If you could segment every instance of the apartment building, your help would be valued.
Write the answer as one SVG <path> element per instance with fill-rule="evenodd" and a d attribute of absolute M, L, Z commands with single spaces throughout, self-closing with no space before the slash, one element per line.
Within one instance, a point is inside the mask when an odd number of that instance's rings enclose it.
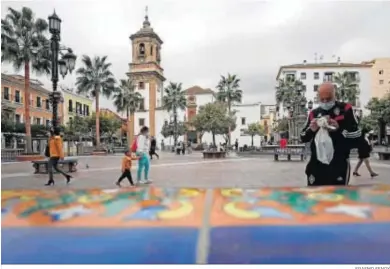
<path fill-rule="evenodd" d="M 64 100 L 63 112 L 64 118 L 64 123 L 65 125 L 69 123 L 75 116 L 86 117 L 90 116 L 92 113 L 93 101 L 92 97 L 91 99 L 88 95 L 77 94 L 75 90 L 71 89 L 62 89 L 62 92 Z"/>
<path fill-rule="evenodd" d="M 315 108 L 318 104 L 317 92 L 320 85 L 325 82 L 334 82 L 334 76 L 339 73 L 348 72 L 359 81 L 359 89 L 360 93 L 355 103 L 355 109 L 366 112 L 364 108 L 371 97 L 372 78 L 371 73 L 372 67 L 372 63 L 367 62 L 359 63 L 345 63 L 340 61 L 327 63 L 309 63 L 305 61 L 303 63 L 281 66 L 276 77 L 277 81 L 279 79 L 290 78 L 299 79 L 303 84 L 303 93 L 308 101 L 313 101 Z"/>
<path fill-rule="evenodd" d="M 272 135 L 273 135 L 276 118 L 276 105 L 271 105 L 261 104 L 261 118 L 260 123 L 264 128 L 265 136 L 267 140 L 271 139 Z"/>
<path fill-rule="evenodd" d="M 9 75 L 2 73 L 1 76 L 2 100 L 2 117 L 5 117 L 19 123 L 23 123 L 25 114 L 25 106 L 24 80 L 24 76 L 18 75 Z M 46 125 L 50 124 L 52 117 L 52 106 L 49 100 L 49 94 L 52 90 L 45 89 L 40 81 L 36 79 L 30 79 L 30 94 L 28 102 L 30 106 L 30 118 L 31 124 Z M 63 102 L 58 105 L 58 115 L 61 125 L 63 121 L 63 116 L 62 112 L 63 108 Z"/>
<path fill-rule="evenodd" d="M 376 58 L 371 61 L 367 62 L 364 63 L 373 65 L 372 66 L 371 71 L 371 96 L 374 97 L 381 98 L 385 96 L 386 94 L 390 94 L 390 58 Z"/>

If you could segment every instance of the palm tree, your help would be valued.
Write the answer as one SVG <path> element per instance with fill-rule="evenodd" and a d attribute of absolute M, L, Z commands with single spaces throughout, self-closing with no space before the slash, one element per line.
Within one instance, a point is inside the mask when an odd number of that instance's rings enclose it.
<path fill-rule="evenodd" d="M 303 83 L 299 80 L 297 80 L 294 78 L 285 77 L 284 79 L 279 79 L 276 88 L 276 94 L 275 96 L 277 105 L 278 104 L 293 100 L 295 95 L 299 92 L 297 91 L 302 91 L 302 89 Z"/>
<path fill-rule="evenodd" d="M 352 105 L 356 105 L 356 99 L 357 99 L 360 92 L 359 89 L 359 79 L 350 72 L 346 71 L 342 72 L 344 73 L 339 73 L 334 76 L 334 81 L 337 87 L 336 94 L 336 98 L 341 101 L 351 103 Z"/>
<path fill-rule="evenodd" d="M 80 95 L 80 93 L 89 93 L 95 98 L 96 112 L 96 147 L 99 148 L 100 146 L 100 124 L 99 120 L 100 115 L 99 104 L 99 98 L 101 94 L 106 97 L 109 98 L 115 90 L 115 80 L 111 71 L 110 72 L 111 63 L 106 63 L 107 56 L 100 57 L 96 57 L 92 60 L 89 56 L 83 54 L 82 62 L 84 66 L 80 68 L 76 72 L 78 76 L 76 80 L 77 91 Z"/>
<path fill-rule="evenodd" d="M 30 97 L 29 87 L 30 89 L 30 70 L 34 71 L 39 74 L 44 73 L 50 73 L 51 62 L 49 53 L 49 42 L 45 35 L 47 31 L 48 27 L 46 20 L 39 18 L 35 19 L 34 14 L 30 8 L 24 7 L 19 11 L 9 8 L 8 13 L 5 18 L 1 20 L 1 48 L 2 52 L 1 61 L 12 63 L 15 70 L 19 71 L 20 69 L 24 68 L 24 99 L 26 139 L 27 154 L 32 152 L 31 130 L 30 111 L 29 103 Z"/>
<path fill-rule="evenodd" d="M 177 116 L 178 109 L 183 110 L 185 110 L 187 105 L 186 100 L 185 93 L 183 89 L 182 91 L 182 84 L 180 83 L 176 83 L 170 82 L 168 86 L 164 89 L 163 104 L 163 108 L 167 110 L 168 112 L 172 111 L 173 112 L 174 120 L 174 146 L 176 146 L 177 142 L 178 125 Z"/>
<path fill-rule="evenodd" d="M 127 122 L 127 143 L 130 147 L 133 132 L 133 128 L 134 120 L 134 114 L 139 106 L 142 99 L 142 95 L 134 89 L 136 88 L 134 81 L 131 79 L 121 79 L 119 87 L 114 94 L 114 105 L 118 112 L 126 112 Z"/>
<path fill-rule="evenodd" d="M 235 75 L 228 74 L 227 77 L 223 76 L 221 76 L 221 78 L 217 86 L 217 100 L 221 102 L 223 102 L 227 104 L 228 112 L 229 115 L 231 115 L 231 108 L 232 104 L 237 103 L 241 103 L 242 101 L 242 96 L 243 92 L 240 88 L 240 79 Z M 231 137 L 231 133 L 230 128 L 229 126 L 228 135 L 228 144 L 230 147 Z"/>

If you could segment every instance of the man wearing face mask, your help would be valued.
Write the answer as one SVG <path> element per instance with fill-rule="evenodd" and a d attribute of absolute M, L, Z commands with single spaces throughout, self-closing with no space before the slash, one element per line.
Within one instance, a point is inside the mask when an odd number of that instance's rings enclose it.
<path fill-rule="evenodd" d="M 301 133 L 301 138 L 302 142 L 306 143 L 310 142 L 311 153 L 311 157 L 305 171 L 309 186 L 330 185 L 348 185 L 350 176 L 349 152 L 352 146 L 358 140 L 361 135 L 356 118 L 351 105 L 347 103 L 341 102 L 335 100 L 335 89 L 333 84 L 329 83 L 324 83 L 318 88 L 319 107 L 310 111 L 306 124 Z M 321 117 L 326 117 L 330 126 L 329 130 L 329 135 L 332 141 L 334 150 L 333 158 L 329 164 L 324 164 L 317 159 L 316 148 L 314 139 L 319 129 L 317 121 Z"/>

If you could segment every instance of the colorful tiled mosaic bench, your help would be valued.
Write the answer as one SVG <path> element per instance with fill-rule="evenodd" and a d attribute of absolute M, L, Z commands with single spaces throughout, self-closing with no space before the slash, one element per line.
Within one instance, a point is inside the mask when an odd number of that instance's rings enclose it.
<path fill-rule="evenodd" d="M 30 263 L 48 264 L 52 263 L 79 264 L 170 263 L 352 263 L 366 264 L 373 263 L 390 263 L 390 185 L 340 188 L 330 187 L 308 188 L 255 189 L 217 189 L 213 190 L 191 189 L 168 189 L 151 187 L 134 189 L 41 191 L 37 190 L 11 191 L 2 191 L 2 261 L 6 264 L 19 263 L 23 264 Z"/>

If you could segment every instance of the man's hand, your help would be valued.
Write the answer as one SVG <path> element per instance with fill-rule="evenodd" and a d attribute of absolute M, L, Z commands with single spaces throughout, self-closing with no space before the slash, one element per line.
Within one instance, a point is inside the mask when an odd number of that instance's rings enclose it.
<path fill-rule="evenodd" d="M 310 129 L 314 132 L 316 132 L 319 128 L 319 127 L 317 123 L 316 119 L 313 119 L 310 124 Z"/>
<path fill-rule="evenodd" d="M 337 130 L 339 127 L 339 125 L 337 121 L 333 119 L 329 119 L 328 122 L 329 125 L 335 128 L 334 130 Z"/>

